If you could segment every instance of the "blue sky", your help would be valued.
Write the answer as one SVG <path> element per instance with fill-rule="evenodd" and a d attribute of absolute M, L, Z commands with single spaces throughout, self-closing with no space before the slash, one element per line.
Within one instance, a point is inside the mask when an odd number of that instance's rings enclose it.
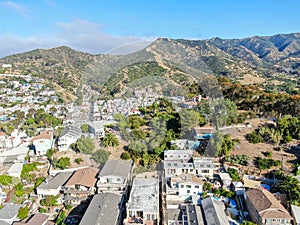
<path fill-rule="evenodd" d="M 268 35 L 284 33 L 300 32 L 300 1 L 296 0 L 247 0 L 187 0 L 183 1 L 159 0 L 146 1 L 140 0 L 110 0 L 87 1 L 61 0 L 40 0 L 0 1 L 0 17 L 1 21 L 0 32 L 0 56 L 31 50 L 35 48 L 47 48 L 62 45 L 66 45 L 79 50 L 94 53 L 123 53 L 141 48 L 148 44 L 156 38 L 163 37 L 193 39 L 206 39 L 218 36 L 222 38 L 240 38 L 257 35 Z"/>

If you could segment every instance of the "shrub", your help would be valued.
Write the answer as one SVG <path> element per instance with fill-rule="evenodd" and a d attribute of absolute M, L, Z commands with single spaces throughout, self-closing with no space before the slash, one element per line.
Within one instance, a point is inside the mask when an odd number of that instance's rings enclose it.
<path fill-rule="evenodd" d="M 17 217 L 22 220 L 23 219 L 24 219 L 28 216 L 29 212 L 29 208 L 26 206 L 21 208 L 20 208 L 18 212 Z"/>
<path fill-rule="evenodd" d="M 281 165 L 281 162 L 278 160 L 274 160 L 269 158 L 265 158 L 257 157 L 255 161 L 256 166 L 261 170 L 268 169 Z"/>
<path fill-rule="evenodd" d="M 229 168 L 227 172 L 229 173 L 233 181 L 240 181 L 241 179 L 237 170 L 233 168 Z"/>
<path fill-rule="evenodd" d="M 39 210 L 40 213 L 47 213 L 47 209 L 40 207 Z"/>
<path fill-rule="evenodd" d="M 129 160 L 131 158 L 129 153 L 127 152 L 122 152 L 121 156 L 119 157 L 124 160 Z"/>
<path fill-rule="evenodd" d="M 236 164 L 246 166 L 249 164 L 249 158 L 250 160 L 249 156 L 245 155 L 233 155 L 231 156 L 226 156 L 225 158 L 225 162 L 228 162 L 232 164 Z"/>
<path fill-rule="evenodd" d="M 246 138 L 249 142 L 254 144 L 263 142 L 263 140 L 261 136 L 255 131 L 253 131 L 253 132 L 247 135 Z"/>
<path fill-rule="evenodd" d="M 263 152 L 263 155 L 268 158 L 271 158 L 272 156 L 272 152 L 270 151 L 267 151 Z"/>
<path fill-rule="evenodd" d="M 99 163 L 103 163 L 107 161 L 109 157 L 110 153 L 108 151 L 100 149 L 93 153 L 92 157 L 91 157 L 95 162 Z"/>
<path fill-rule="evenodd" d="M 83 159 L 79 157 L 80 158 L 77 158 L 73 161 L 78 164 L 79 164 L 84 161 L 83 160 Z"/>

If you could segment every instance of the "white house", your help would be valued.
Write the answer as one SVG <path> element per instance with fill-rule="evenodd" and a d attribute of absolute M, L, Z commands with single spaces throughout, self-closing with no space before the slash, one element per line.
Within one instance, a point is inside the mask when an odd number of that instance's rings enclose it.
<path fill-rule="evenodd" d="M 61 133 L 58 139 L 58 150 L 61 151 L 65 151 L 69 149 L 70 145 L 74 143 L 81 137 L 82 133 L 81 129 L 77 127 L 73 126 L 69 126 L 67 127 L 61 131 Z"/>
<path fill-rule="evenodd" d="M 50 177 L 46 178 L 44 182 L 39 185 L 36 189 L 37 194 L 39 199 L 42 199 L 46 197 L 47 196 L 57 196 L 60 192 L 64 184 L 66 183 L 73 173 L 74 172 L 62 172 L 64 173 L 59 173 L 53 177 Z"/>
<path fill-rule="evenodd" d="M 32 143 L 35 149 L 35 151 L 36 155 L 41 156 L 41 155 L 45 155 L 48 150 L 52 148 L 53 144 L 53 131 L 48 130 L 44 130 L 46 131 L 43 131 L 37 136 L 32 139 Z"/>
<path fill-rule="evenodd" d="M 100 121 L 95 121 L 88 123 L 89 127 L 89 133 L 93 134 L 96 137 L 103 137 L 105 134 L 105 126 L 108 125 L 112 124 L 116 124 L 118 122 L 111 120 L 102 120 Z"/>
<path fill-rule="evenodd" d="M 220 173 L 218 174 L 220 178 L 223 185 L 223 188 L 230 189 L 230 186 L 232 182 L 232 179 L 228 173 Z"/>
<path fill-rule="evenodd" d="M 195 175 L 191 174 L 182 174 L 179 176 L 175 176 L 170 178 L 170 185 L 173 191 L 175 191 L 175 194 L 182 196 L 187 196 L 201 194 L 203 191 L 203 183 L 202 179 L 196 177 Z"/>

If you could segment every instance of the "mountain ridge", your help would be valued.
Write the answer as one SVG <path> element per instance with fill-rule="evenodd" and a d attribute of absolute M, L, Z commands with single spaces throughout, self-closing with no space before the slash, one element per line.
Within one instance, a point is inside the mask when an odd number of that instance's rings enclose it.
<path fill-rule="evenodd" d="M 13 65 L 13 72 L 41 76 L 72 94 L 76 93 L 76 88 L 82 84 L 87 84 L 96 90 L 109 95 L 123 92 L 130 83 L 147 77 L 155 83 L 162 83 L 155 81 L 156 77 L 159 80 L 164 79 L 168 85 L 184 88 L 189 82 L 193 82 L 205 75 L 226 76 L 244 84 L 264 84 L 270 87 L 279 80 L 283 86 L 284 82 L 293 83 L 298 89 L 300 72 L 300 33 L 292 33 L 290 34 L 278 34 L 271 36 L 256 36 L 239 39 L 223 39 L 216 37 L 205 40 L 197 40 L 158 38 L 145 48 L 136 52 L 124 55 L 94 54 L 78 51 L 66 46 L 59 46 L 48 49 L 37 49 L 24 53 L 15 54 L 0 59 L 0 64 L 9 63 Z M 143 72 L 142 69 L 148 70 L 149 74 Z M 2 68 L 2 72 L 8 72 Z M 130 74 L 125 73 L 130 70 Z"/>

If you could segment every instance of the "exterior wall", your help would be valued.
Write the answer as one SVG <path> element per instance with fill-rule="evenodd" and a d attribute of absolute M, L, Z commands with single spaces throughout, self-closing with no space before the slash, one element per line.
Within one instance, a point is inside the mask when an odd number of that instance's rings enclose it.
<path fill-rule="evenodd" d="M 199 175 L 204 176 L 202 177 L 207 177 L 212 178 L 213 176 L 213 169 L 196 169 L 196 174 Z"/>
<path fill-rule="evenodd" d="M 259 214 L 256 210 L 252 203 L 247 199 L 245 201 L 247 209 L 248 209 L 249 216 L 251 220 L 252 221 L 257 224 L 260 225 L 262 224 L 262 220 Z"/>
<path fill-rule="evenodd" d="M 61 187 L 60 189 L 60 187 L 56 189 L 40 189 L 38 188 L 36 189 L 37 193 L 39 199 L 43 199 L 45 196 L 49 196 L 50 195 L 55 196 L 59 194 L 60 192 Z"/>
<path fill-rule="evenodd" d="M 60 151 L 64 151 L 68 150 L 71 144 L 76 143 L 77 139 L 77 137 L 73 136 L 74 137 L 68 136 L 65 135 L 65 136 L 59 138 L 58 141 L 58 150 Z"/>
<path fill-rule="evenodd" d="M 177 190 L 178 195 L 183 196 L 191 195 L 195 195 L 199 194 L 203 192 L 203 186 L 199 184 L 193 183 L 174 183 L 170 185 L 172 185 L 172 188 L 176 188 L 178 191 Z"/>
<path fill-rule="evenodd" d="M 54 139 L 38 139 L 33 141 L 33 145 L 35 146 L 36 154 L 39 155 L 45 155 L 48 150 L 52 148 L 53 140 Z"/>

